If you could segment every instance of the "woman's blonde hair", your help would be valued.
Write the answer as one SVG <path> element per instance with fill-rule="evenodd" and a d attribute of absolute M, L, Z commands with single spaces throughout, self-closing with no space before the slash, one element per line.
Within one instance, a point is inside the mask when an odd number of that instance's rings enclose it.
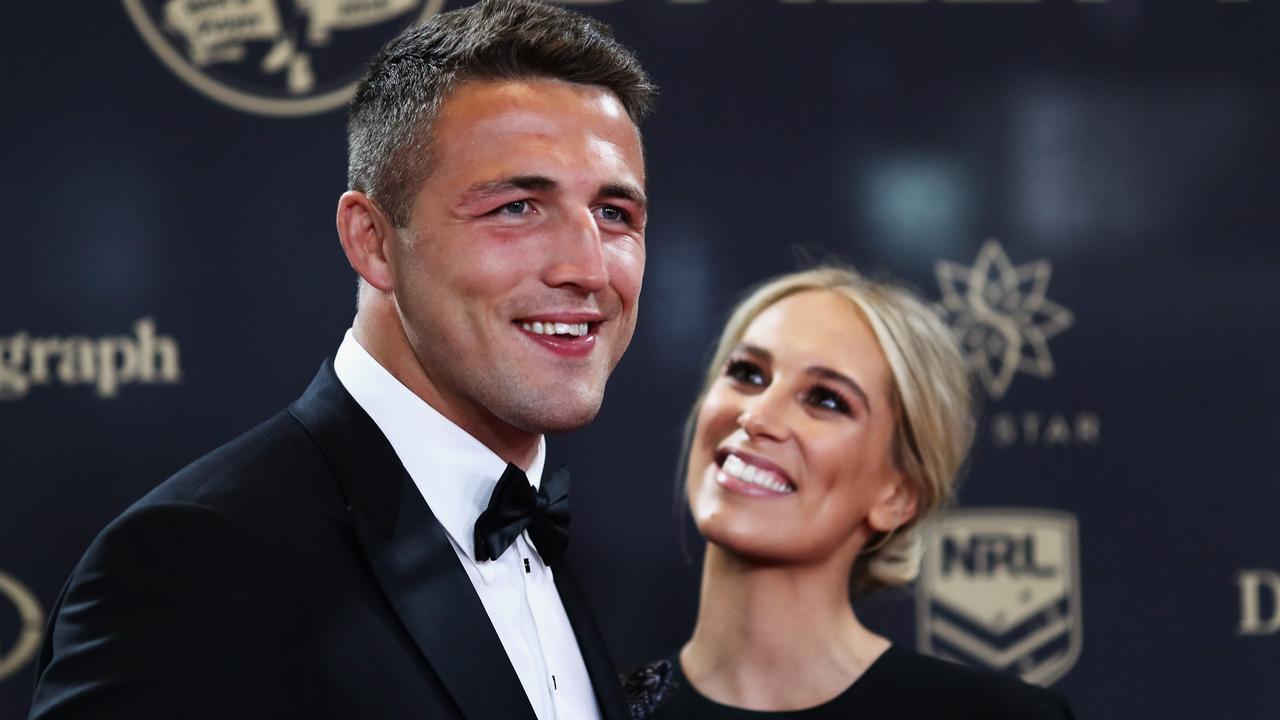
<path fill-rule="evenodd" d="M 906 584 L 917 577 L 923 548 L 922 523 L 950 502 L 974 435 L 973 394 L 966 364 L 949 327 L 913 291 L 894 283 L 868 279 L 851 268 L 825 265 L 780 276 L 758 285 L 734 308 L 722 333 L 699 394 L 687 420 L 683 452 L 685 470 L 700 408 L 712 384 L 721 376 L 728 357 L 754 319 L 772 305 L 789 296 L 808 291 L 830 291 L 848 298 L 869 323 L 891 370 L 890 400 L 895 409 L 895 429 L 891 445 L 892 459 L 916 495 L 917 513 L 895 530 L 872 537 L 856 561 L 851 578 L 851 594 L 858 598 L 882 587 Z"/>

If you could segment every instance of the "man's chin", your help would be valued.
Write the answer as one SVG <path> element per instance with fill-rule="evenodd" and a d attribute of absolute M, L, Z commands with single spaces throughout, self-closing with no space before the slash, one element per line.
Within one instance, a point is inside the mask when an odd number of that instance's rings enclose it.
<path fill-rule="evenodd" d="M 579 429 L 590 423 L 598 414 L 602 401 L 602 396 L 597 395 L 592 397 L 569 398 L 565 397 L 537 406 L 523 408 L 518 417 L 511 419 L 512 424 L 527 431 L 548 434 L 564 433 Z"/>
<path fill-rule="evenodd" d="M 576 412 L 569 412 L 557 413 L 540 418 L 541 422 L 537 432 L 545 434 L 555 434 L 571 432 L 583 428 L 595 419 L 598 413 L 599 404 L 592 408 Z"/>

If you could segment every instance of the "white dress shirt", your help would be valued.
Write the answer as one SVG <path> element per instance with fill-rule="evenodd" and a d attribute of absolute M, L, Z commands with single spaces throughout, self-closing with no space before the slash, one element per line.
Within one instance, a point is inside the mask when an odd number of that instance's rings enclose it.
<path fill-rule="evenodd" d="M 473 525 L 486 506 L 507 463 L 402 385 L 358 343 L 349 329 L 335 357 L 334 368 L 340 382 L 382 431 L 434 514 L 448 534 L 458 558 L 477 593 L 539 720 L 597 720 L 600 716 L 593 689 L 571 626 L 555 587 L 551 569 L 546 566 L 525 532 L 495 561 L 475 561 Z M 536 458 L 526 474 L 535 489 L 540 483 L 545 457 L 545 441 L 540 441 Z"/>

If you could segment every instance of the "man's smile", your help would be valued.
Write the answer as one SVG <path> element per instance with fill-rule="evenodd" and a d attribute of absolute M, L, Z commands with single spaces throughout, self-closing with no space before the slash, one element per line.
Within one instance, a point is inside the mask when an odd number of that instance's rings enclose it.
<path fill-rule="evenodd" d="M 522 323 L 522 327 L 525 331 L 540 335 L 581 337 L 588 334 L 589 323 L 574 323 L 533 321 Z"/>
<path fill-rule="evenodd" d="M 559 356 L 569 358 L 583 358 L 589 356 L 596 346 L 599 330 L 604 323 L 603 317 L 597 313 L 567 312 L 563 313 L 544 313 L 518 319 L 512 322 L 523 331 L 524 335 L 535 342 L 541 347 L 551 351 Z"/>

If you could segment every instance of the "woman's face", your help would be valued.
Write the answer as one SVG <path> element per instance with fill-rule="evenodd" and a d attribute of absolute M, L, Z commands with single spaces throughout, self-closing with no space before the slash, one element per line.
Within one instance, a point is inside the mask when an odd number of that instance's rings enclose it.
<path fill-rule="evenodd" d="M 869 325 L 850 300 L 831 291 L 804 291 L 769 306 L 750 324 L 710 389 L 698 414 L 688 473 L 688 498 L 696 524 L 708 541 L 741 556 L 774 563 L 843 563 L 848 569 L 871 533 L 887 531 L 911 518 L 915 502 L 891 460 L 890 447 L 896 416 L 890 401 L 891 372 Z"/>

